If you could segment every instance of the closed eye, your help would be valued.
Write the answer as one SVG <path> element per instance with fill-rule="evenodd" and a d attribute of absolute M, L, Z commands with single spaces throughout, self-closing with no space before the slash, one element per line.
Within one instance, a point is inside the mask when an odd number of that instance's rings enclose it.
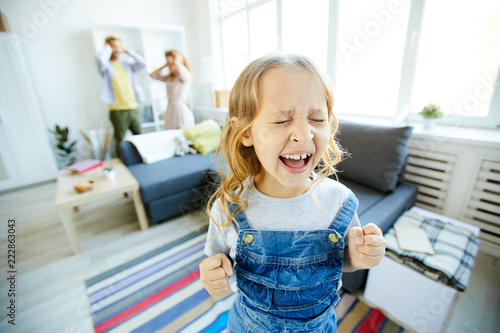
<path fill-rule="evenodd" d="M 284 124 L 288 122 L 290 120 L 282 120 L 284 121 L 279 121 L 273 122 L 273 124 L 278 125 Z"/>

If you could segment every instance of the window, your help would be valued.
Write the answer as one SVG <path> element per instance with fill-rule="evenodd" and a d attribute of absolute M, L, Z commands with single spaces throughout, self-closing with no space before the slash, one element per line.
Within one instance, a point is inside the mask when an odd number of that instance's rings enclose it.
<path fill-rule="evenodd" d="M 253 60 L 271 52 L 276 52 L 277 48 L 277 43 L 276 2 L 272 1 L 249 11 L 250 25 L 249 23 L 250 31 L 250 60 Z"/>
<path fill-rule="evenodd" d="M 327 66 L 328 24 L 328 12 L 329 0 L 315 0 L 306 2 L 302 0 L 219 0 L 224 58 L 224 66 L 226 77 L 226 85 L 230 88 L 245 65 L 250 61 L 266 54 L 282 50 L 287 53 L 301 53 L 309 57 L 325 70 Z M 281 10 L 278 11 L 278 1 L 281 5 Z"/>
<path fill-rule="evenodd" d="M 223 50 L 226 87 L 231 88 L 240 72 L 249 61 L 271 52 L 301 53 L 311 58 L 319 67 L 327 72 L 334 83 L 335 110 L 338 114 L 387 119 L 400 121 L 408 116 L 411 121 L 420 121 L 421 117 L 414 115 L 430 102 L 439 104 L 448 117 L 444 119 L 445 123 L 489 128 L 500 126 L 500 2 L 492 0 L 479 0 L 473 3 L 465 0 L 308 0 L 210 0 L 218 5 L 222 42 L 214 47 Z"/>
<path fill-rule="evenodd" d="M 226 79 L 226 85 L 229 89 L 234 83 L 240 73 L 249 61 L 271 52 L 275 52 L 278 50 L 277 41 L 277 16 L 276 1 L 259 1 L 233 0 L 219 0 L 219 4 L 221 19 L 222 39 L 224 59 L 224 67 Z"/>
<path fill-rule="evenodd" d="M 246 12 L 240 12 L 233 15 L 222 22 L 222 31 L 224 58 L 224 67 L 226 79 L 226 83 L 230 88 L 234 83 L 234 82 L 249 60 L 247 21 L 247 16 Z"/>
<path fill-rule="evenodd" d="M 286 0 L 281 2 L 283 7 L 282 14 L 283 29 L 282 38 L 282 51 L 288 53 L 300 53 L 312 59 L 322 70 L 326 71 L 327 65 L 328 27 L 329 0 L 319 0 L 307 1 L 307 9 L 304 0 Z"/>
<path fill-rule="evenodd" d="M 394 117 L 396 113 L 406 35 L 410 5 L 410 0 L 405 0 L 394 2 L 383 0 L 366 0 L 364 1 L 342 1 L 340 7 L 338 61 L 336 69 L 335 110 L 340 114 L 350 114 L 386 117 Z"/>
<path fill-rule="evenodd" d="M 412 112 L 419 112 L 429 101 L 440 105 L 443 112 L 448 115 L 464 117 L 488 117 L 500 63 L 500 5 L 499 1 L 479 0 L 474 2 L 464 1 L 440 0 L 442 1 L 426 1 L 415 77 L 411 103 Z"/>

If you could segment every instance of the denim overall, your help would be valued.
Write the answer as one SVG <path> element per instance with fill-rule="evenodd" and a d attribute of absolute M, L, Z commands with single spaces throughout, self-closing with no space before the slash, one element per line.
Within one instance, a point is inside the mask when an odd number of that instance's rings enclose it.
<path fill-rule="evenodd" d="M 243 212 L 235 215 L 239 228 L 233 221 L 233 225 L 238 232 L 234 270 L 237 278 L 238 295 L 229 314 L 228 328 L 231 333 L 240 332 L 336 332 L 336 319 L 334 308 L 339 300 L 337 292 L 342 274 L 344 247 L 344 238 L 351 220 L 357 209 L 358 201 L 351 191 L 348 198 L 328 229 L 304 231 L 281 231 L 255 230 L 251 228 Z M 233 211 L 235 207 L 229 207 Z"/>

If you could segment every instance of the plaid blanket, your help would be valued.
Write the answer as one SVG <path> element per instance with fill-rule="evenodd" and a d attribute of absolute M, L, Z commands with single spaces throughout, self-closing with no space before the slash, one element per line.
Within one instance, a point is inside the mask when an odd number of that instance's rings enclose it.
<path fill-rule="evenodd" d="M 411 223 L 419 226 L 425 230 L 434 249 L 436 255 L 430 255 L 421 253 L 404 251 L 399 248 L 395 233 L 392 227 L 385 236 L 387 243 L 387 255 L 393 259 L 410 267 L 418 271 L 432 279 L 446 284 L 460 291 L 465 291 L 479 246 L 479 241 L 477 237 L 468 230 L 439 220 L 425 217 L 412 212 L 406 212 L 394 223 Z"/>

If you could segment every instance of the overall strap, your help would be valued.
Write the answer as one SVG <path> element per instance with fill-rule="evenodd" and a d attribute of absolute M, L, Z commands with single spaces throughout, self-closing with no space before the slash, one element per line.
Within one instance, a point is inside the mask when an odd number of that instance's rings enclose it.
<path fill-rule="evenodd" d="M 234 217 L 238 223 L 237 225 L 233 219 L 232 223 L 237 233 L 240 230 L 247 229 L 251 229 L 251 228 L 244 213 L 245 212 L 239 212 L 238 214 L 234 215 L 234 213 L 237 207 L 237 205 L 228 201 L 228 203 L 227 203 L 231 213 Z"/>
<path fill-rule="evenodd" d="M 345 235 L 348 227 L 353 217 L 357 210 L 358 206 L 358 200 L 355 196 L 352 191 L 349 190 L 349 194 L 348 197 L 332 222 L 329 229 L 333 229 L 334 225 L 337 231 L 342 235 Z"/>

